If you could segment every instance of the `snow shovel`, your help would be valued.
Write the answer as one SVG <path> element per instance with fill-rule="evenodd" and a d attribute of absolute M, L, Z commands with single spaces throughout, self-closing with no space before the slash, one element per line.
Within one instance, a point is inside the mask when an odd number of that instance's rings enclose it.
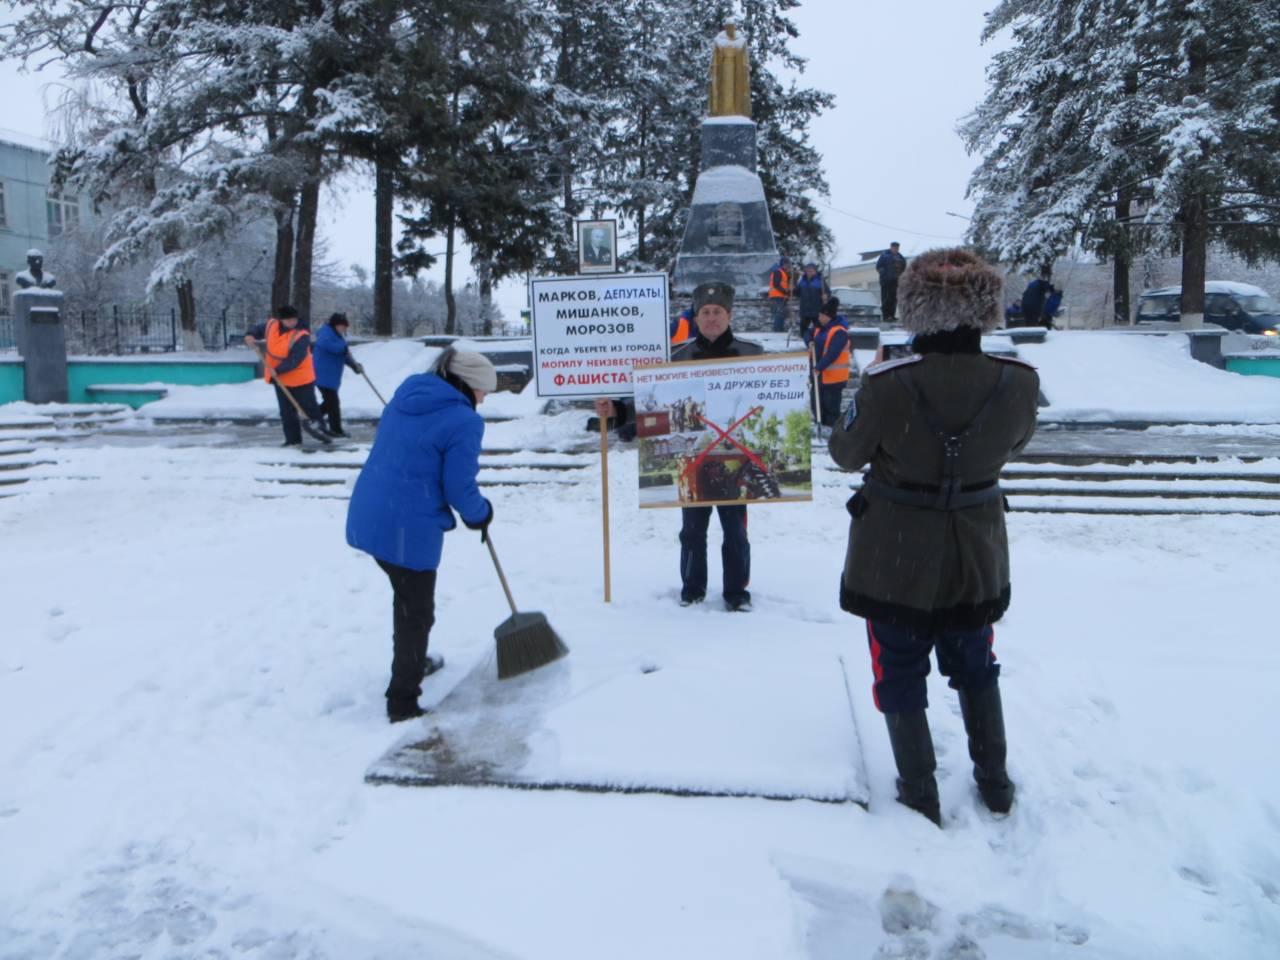
<path fill-rule="evenodd" d="M 512 594 L 493 545 L 491 535 L 486 531 L 484 538 L 511 610 L 513 614 L 494 629 L 499 680 L 509 679 L 542 667 L 566 655 L 569 651 L 541 612 L 518 612 Z"/>
<path fill-rule="evenodd" d="M 365 372 L 362 365 L 361 370 L 361 376 L 365 379 L 367 383 L 381 402 L 385 409 L 387 402 Z"/>
<path fill-rule="evenodd" d="M 295 398 L 283 384 L 281 384 L 275 370 L 267 362 L 260 348 L 255 343 L 253 347 L 261 359 L 273 382 L 289 401 L 297 412 L 302 429 L 315 439 L 325 444 L 332 444 L 332 438 L 322 432 L 313 425 L 309 417 Z"/>

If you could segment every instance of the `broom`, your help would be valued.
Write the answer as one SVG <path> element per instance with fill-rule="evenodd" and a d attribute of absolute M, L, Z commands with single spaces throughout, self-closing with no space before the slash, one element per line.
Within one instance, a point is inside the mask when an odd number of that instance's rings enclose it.
<path fill-rule="evenodd" d="M 566 655 L 569 651 L 541 612 L 518 612 L 512 594 L 493 545 L 491 535 L 486 531 L 484 540 L 487 545 L 498 576 L 512 612 L 511 616 L 496 627 L 494 633 L 496 644 L 499 680 L 512 678 L 546 665 Z"/>

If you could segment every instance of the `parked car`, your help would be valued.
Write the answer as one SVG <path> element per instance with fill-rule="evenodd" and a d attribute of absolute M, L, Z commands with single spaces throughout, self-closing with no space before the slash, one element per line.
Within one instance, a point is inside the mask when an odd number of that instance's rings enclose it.
<path fill-rule="evenodd" d="M 840 300 L 841 311 L 851 323 L 860 324 L 878 323 L 881 316 L 881 307 L 879 297 L 870 290 L 844 286 L 831 288 L 831 294 Z"/>
<path fill-rule="evenodd" d="M 1275 336 L 1280 332 L 1280 303 L 1261 288 L 1249 284 L 1227 281 L 1207 281 L 1205 285 L 1205 321 L 1230 329 L 1252 334 Z M 1141 294 L 1134 323 L 1172 322 L 1177 323 L 1180 319 L 1181 286 L 1173 286 L 1147 291 Z"/>

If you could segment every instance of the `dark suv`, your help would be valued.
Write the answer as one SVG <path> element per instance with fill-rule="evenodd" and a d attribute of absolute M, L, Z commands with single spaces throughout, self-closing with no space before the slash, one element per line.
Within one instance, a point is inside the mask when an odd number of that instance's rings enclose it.
<path fill-rule="evenodd" d="M 1261 288 L 1247 284 L 1225 281 L 1208 281 L 1205 285 L 1205 321 L 1232 330 L 1238 330 L 1245 333 L 1276 336 L 1280 327 L 1280 303 Z M 1135 323 L 1180 322 L 1181 286 L 1173 286 L 1144 292 L 1139 301 Z"/>

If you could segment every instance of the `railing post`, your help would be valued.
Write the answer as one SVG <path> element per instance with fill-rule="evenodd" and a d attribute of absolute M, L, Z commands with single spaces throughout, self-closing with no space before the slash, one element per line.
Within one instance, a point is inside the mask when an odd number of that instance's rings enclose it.
<path fill-rule="evenodd" d="M 119 309 L 118 304 L 112 306 L 114 323 L 114 327 L 116 347 L 115 351 L 116 355 L 121 355 L 121 349 L 120 326 Z"/>
<path fill-rule="evenodd" d="M 177 335 L 176 331 L 177 327 L 176 320 L 176 310 L 172 306 L 170 310 L 171 318 L 171 351 L 176 353 L 177 341 Z"/>
<path fill-rule="evenodd" d="M 224 350 L 227 348 L 228 340 L 227 317 L 227 308 L 223 307 L 221 312 L 222 328 L 222 335 L 220 349 Z"/>

